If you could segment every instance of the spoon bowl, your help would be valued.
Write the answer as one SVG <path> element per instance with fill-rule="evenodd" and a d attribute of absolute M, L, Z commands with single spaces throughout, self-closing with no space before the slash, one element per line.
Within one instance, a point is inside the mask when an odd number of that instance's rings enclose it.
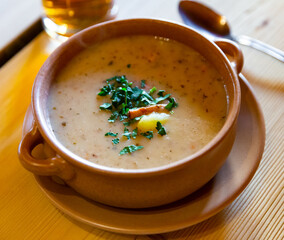
<path fill-rule="evenodd" d="M 199 30 L 204 34 L 209 34 L 209 38 L 213 35 L 218 37 L 231 38 L 230 28 L 227 21 L 225 17 L 206 6 L 195 1 L 180 1 L 179 9 L 183 20 L 187 25 Z"/>
<path fill-rule="evenodd" d="M 284 52 L 267 44 L 260 41 L 247 36 L 233 36 L 231 33 L 230 28 L 225 16 L 222 15 L 205 5 L 197 1 L 191 0 L 181 0 L 179 4 L 179 11 L 182 18 L 185 24 L 197 30 L 206 37 L 211 40 L 215 40 L 219 38 L 226 38 L 234 41 L 240 44 L 254 48 L 273 57 L 282 62 L 284 62 Z"/>

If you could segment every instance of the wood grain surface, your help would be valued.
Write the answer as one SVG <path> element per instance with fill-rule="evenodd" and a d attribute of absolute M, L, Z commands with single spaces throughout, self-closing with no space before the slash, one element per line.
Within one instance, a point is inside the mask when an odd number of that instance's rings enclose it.
<path fill-rule="evenodd" d="M 265 117 L 267 138 L 264 154 L 259 167 L 252 181 L 237 199 L 229 206 L 216 215 L 205 221 L 182 230 L 161 235 L 147 236 L 139 236 L 121 235 L 100 230 L 72 219 L 64 214 L 54 207 L 39 188 L 32 174 L 21 166 L 17 156 L 17 150 L 20 140 L 24 115 L 30 102 L 32 85 L 37 72 L 47 57 L 60 44 L 48 38 L 46 34 L 42 33 L 26 47 L 0 69 L 0 143 L 0 162 L 1 166 L 0 177 L 0 239 L 6 240 L 29 239 L 142 239 L 265 239 L 284 239 L 283 209 L 283 176 L 284 140 L 284 64 L 272 58 L 247 47 L 242 47 L 245 59 L 243 73 L 252 85 L 262 108 Z M 245 34 L 263 41 L 284 50 L 284 21 L 283 17 L 284 7 L 284 1 L 274 0 L 241 0 L 237 1 L 207 0 L 207 4 L 226 15 L 235 34 Z M 157 0 L 153 1 L 133 0 L 119 0 L 119 19 L 137 17 L 153 17 L 182 22 L 177 10 L 178 0 Z"/>

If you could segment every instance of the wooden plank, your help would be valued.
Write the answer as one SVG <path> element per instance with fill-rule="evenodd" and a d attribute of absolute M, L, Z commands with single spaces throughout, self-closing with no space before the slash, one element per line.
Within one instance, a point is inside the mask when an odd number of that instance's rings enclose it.
<path fill-rule="evenodd" d="M 5 45 L 0 52 L 0 68 L 22 49 L 24 47 L 36 37 L 43 29 L 41 21 L 41 19 L 38 19 L 30 26 L 20 34 L 12 41 Z"/>

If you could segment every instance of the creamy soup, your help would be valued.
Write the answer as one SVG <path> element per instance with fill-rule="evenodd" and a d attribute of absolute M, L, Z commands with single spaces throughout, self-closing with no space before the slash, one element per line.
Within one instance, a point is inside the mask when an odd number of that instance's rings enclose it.
<path fill-rule="evenodd" d="M 82 52 L 69 62 L 51 86 L 48 101 L 48 106 L 50 126 L 56 138 L 68 149 L 80 157 L 101 165 L 117 168 L 134 169 L 140 169 L 161 166 L 184 158 L 198 151 L 214 138 L 223 125 L 227 115 L 227 98 L 225 86 L 221 76 L 207 60 L 193 49 L 176 41 L 150 36 L 129 36 L 106 41 L 96 44 Z M 125 76 L 132 88 L 137 87 L 156 99 L 167 94 L 172 96 L 157 104 L 167 105 L 172 97 L 178 105 L 169 111 L 166 109 L 145 115 L 140 119 L 133 120 L 129 126 L 124 125 L 130 119 L 117 120 L 113 122 L 109 122 L 113 110 L 106 110 L 99 106 L 109 107 L 112 102 L 111 95 L 102 96 L 98 95 L 103 87 L 107 85 L 106 80 L 115 76 Z M 159 121 L 165 133 L 157 130 L 155 125 Z M 149 121 L 156 121 L 153 127 L 149 126 Z M 136 150 L 130 154 L 128 150 Z M 127 148 L 129 146 L 137 148 Z"/>

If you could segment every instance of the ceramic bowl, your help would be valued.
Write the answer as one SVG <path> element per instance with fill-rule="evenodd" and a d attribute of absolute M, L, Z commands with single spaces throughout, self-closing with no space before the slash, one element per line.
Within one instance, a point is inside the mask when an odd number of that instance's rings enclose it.
<path fill-rule="evenodd" d="M 240 108 L 240 88 L 237 75 L 241 70 L 243 61 L 240 49 L 233 42 L 222 40 L 213 43 L 194 30 L 178 24 L 154 19 L 128 19 L 130 20 L 113 21 L 93 26 L 73 36 L 53 52 L 41 68 L 35 80 L 32 95 L 32 109 L 34 121 L 29 132 L 24 135 L 19 147 L 19 157 L 23 166 L 34 174 L 60 177 L 68 185 L 82 195 L 98 202 L 113 206 L 127 208 L 143 208 L 163 205 L 180 199 L 195 191 L 212 179 L 224 163 L 234 143 L 236 130 L 236 123 Z M 203 55 L 207 60 L 211 62 L 223 77 L 228 91 L 229 102 L 227 119 L 223 127 L 213 140 L 196 153 L 168 165 L 147 169 L 132 169 L 124 170 L 101 166 L 79 157 L 69 151 L 53 135 L 48 123 L 47 101 L 50 85 L 59 73 L 73 57 L 95 43 L 108 39 L 128 35 L 152 35 L 176 40 L 191 47 Z M 52 154 L 52 156 L 41 159 L 34 158 L 31 152 L 38 143 L 44 143 Z M 224 53 L 230 55 L 230 62 Z"/>

